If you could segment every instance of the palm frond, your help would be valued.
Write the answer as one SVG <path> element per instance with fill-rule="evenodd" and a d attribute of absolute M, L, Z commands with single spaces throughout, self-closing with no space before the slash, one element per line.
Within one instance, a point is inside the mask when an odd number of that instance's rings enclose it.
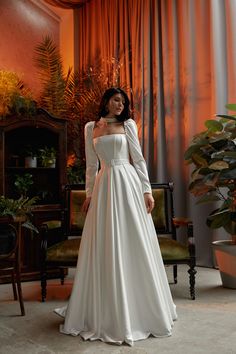
<path fill-rule="evenodd" d="M 49 36 L 43 38 L 41 43 L 36 46 L 35 51 L 34 61 L 38 70 L 39 78 L 42 83 L 41 104 L 42 106 L 53 114 L 57 116 L 62 117 L 65 113 L 65 109 L 64 94 L 67 80 L 64 76 L 63 71 L 62 59 L 59 51 Z"/>

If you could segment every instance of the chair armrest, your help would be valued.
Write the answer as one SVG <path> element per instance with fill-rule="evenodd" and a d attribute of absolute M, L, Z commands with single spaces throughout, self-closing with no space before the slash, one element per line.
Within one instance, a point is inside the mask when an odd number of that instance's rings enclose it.
<path fill-rule="evenodd" d="M 188 226 L 189 223 L 192 223 L 191 219 L 190 219 L 183 217 L 175 217 L 173 218 L 173 222 L 175 226 L 175 227 L 184 226 Z"/>
<path fill-rule="evenodd" d="M 48 220 L 50 221 L 46 221 L 41 224 L 41 228 L 45 228 L 47 231 L 59 228 L 61 228 L 62 224 L 62 221 L 60 220 Z"/>
<path fill-rule="evenodd" d="M 190 257 L 195 257 L 195 240 L 193 230 L 193 223 L 191 219 L 182 217 L 174 217 L 173 219 L 173 223 L 176 228 L 183 226 L 187 228 L 187 240 Z"/>
<path fill-rule="evenodd" d="M 41 245 L 41 256 L 43 260 L 44 258 L 45 260 L 48 247 L 48 243 L 49 243 L 49 247 L 53 240 L 54 239 L 52 239 L 54 235 L 58 233 L 63 235 L 63 229 L 62 231 L 63 224 L 63 220 L 49 220 L 44 222 L 43 222 L 40 227 Z M 52 237 L 50 237 L 50 233 L 51 235 Z M 59 242 L 59 241 L 60 240 L 56 241 Z"/>

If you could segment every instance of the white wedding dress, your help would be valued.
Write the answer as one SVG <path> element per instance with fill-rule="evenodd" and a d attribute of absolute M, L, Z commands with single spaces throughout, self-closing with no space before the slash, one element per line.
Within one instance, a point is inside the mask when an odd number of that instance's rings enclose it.
<path fill-rule="evenodd" d="M 139 143 L 136 124 L 131 118 L 124 122 L 125 134 L 113 134 L 92 138 L 94 122 L 87 123 L 85 127 L 86 171 L 86 188 L 87 196 L 92 196 L 84 227 L 72 293 L 67 307 L 56 309 L 55 312 L 66 318 L 60 329 L 62 333 L 74 335 L 80 334 L 84 339 L 94 340 L 99 339 L 105 342 L 113 342 L 119 344 L 125 342 L 132 346 L 135 340 L 145 339 L 151 334 L 156 337 L 171 336 L 173 321 L 177 318 L 175 306 L 172 299 L 151 215 L 147 213 L 144 200 L 143 193 L 151 191 L 146 166 Z M 100 168 L 98 173 L 98 163 L 100 159 Z"/>

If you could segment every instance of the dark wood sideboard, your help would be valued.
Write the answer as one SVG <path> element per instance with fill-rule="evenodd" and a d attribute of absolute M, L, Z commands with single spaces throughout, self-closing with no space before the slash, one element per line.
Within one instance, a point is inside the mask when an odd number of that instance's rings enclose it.
<path fill-rule="evenodd" d="M 23 116 L 19 117 L 10 116 L 0 121 L 0 194 L 10 198 L 17 198 L 20 196 L 14 184 L 16 177 L 29 173 L 32 177 L 33 183 L 27 194 L 29 197 L 38 195 L 40 199 L 33 211 L 33 221 L 38 228 L 42 222 L 53 219 L 57 219 L 61 217 L 62 207 L 62 190 L 67 181 L 66 169 L 67 161 L 67 125 L 66 120 L 57 118 L 52 116 L 45 111 L 40 109 L 37 115 L 32 117 L 27 117 Z M 22 280 L 35 280 L 40 278 L 40 235 L 33 235 L 29 230 L 23 229 L 21 244 L 21 258 Z M 36 167 L 25 167 L 24 156 L 24 150 L 29 146 L 33 147 L 36 151 L 46 147 L 53 147 L 57 153 L 55 167 L 44 167 L 38 163 Z M 59 270 L 51 270 L 51 277 L 59 277 Z M 8 281 L 5 277 L 0 277 L 0 283 Z M 53 244 L 59 240 L 51 240 Z"/>

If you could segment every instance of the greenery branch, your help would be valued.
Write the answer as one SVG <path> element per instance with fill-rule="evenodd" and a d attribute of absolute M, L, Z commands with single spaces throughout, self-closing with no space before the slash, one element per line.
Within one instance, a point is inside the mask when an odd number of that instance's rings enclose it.
<path fill-rule="evenodd" d="M 38 197 L 34 197 L 30 198 L 21 196 L 19 199 L 15 199 L 7 198 L 4 196 L 0 196 L 0 217 L 9 216 L 13 218 L 13 220 L 21 220 L 22 218 L 22 226 L 31 230 L 37 233 L 38 233 L 38 229 L 34 226 L 31 220 L 32 218 L 32 212 L 34 205 L 38 200 L 39 199 Z"/>

